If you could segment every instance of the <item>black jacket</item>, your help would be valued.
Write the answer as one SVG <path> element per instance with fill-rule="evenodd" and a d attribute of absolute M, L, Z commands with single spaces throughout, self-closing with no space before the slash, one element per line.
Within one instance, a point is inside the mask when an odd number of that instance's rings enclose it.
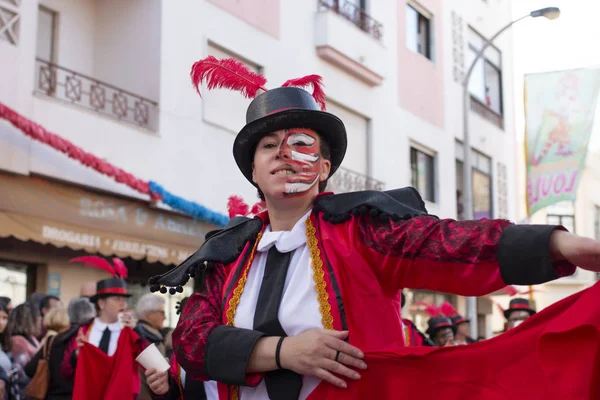
<path fill-rule="evenodd" d="M 69 330 L 56 336 L 50 349 L 48 367 L 50 375 L 49 385 L 46 400 L 71 400 L 73 392 L 73 381 L 64 380 L 60 370 L 67 344 L 72 337 L 76 334 L 79 327 L 75 326 L 70 328 Z M 24 370 L 29 377 L 33 377 L 37 368 L 38 362 L 43 358 L 43 349 L 40 349 L 25 367 Z M 46 343 L 49 343 L 50 339 L 49 337 Z"/>

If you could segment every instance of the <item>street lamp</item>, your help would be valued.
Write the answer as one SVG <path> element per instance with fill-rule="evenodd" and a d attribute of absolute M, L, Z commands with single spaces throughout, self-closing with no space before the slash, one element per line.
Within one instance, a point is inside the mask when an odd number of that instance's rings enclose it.
<path fill-rule="evenodd" d="M 484 43 L 483 47 L 479 50 L 471 64 L 462 83 L 463 89 L 463 147 L 464 151 L 463 164 L 463 209 L 465 220 L 474 220 L 473 211 L 472 168 L 471 159 L 471 150 L 468 121 L 470 100 L 468 87 L 470 78 L 476 64 L 483 55 L 485 51 L 497 37 L 517 22 L 529 17 L 544 17 L 550 20 L 557 19 L 560 15 L 560 9 L 557 7 L 548 7 L 536 10 L 511 22 L 502 28 Z M 467 317 L 470 321 L 470 331 L 471 337 L 478 338 L 477 315 L 477 303 L 475 297 L 467 297 L 466 301 Z"/>

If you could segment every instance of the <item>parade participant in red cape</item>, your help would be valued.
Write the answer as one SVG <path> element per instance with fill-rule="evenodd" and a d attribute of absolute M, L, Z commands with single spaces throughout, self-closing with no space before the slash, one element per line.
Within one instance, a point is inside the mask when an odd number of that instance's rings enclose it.
<path fill-rule="evenodd" d="M 140 391 L 140 379 L 136 357 L 146 344 L 140 337 L 140 332 L 135 332 L 136 323 L 130 315 L 121 315 L 126 308 L 126 298 L 132 296 L 127 293 L 124 279 L 127 275 L 127 268 L 121 259 L 113 258 L 114 266 L 103 258 L 92 256 L 85 256 L 69 260 L 107 271 L 114 277 L 97 282 L 96 294 L 89 299 L 96 305 L 98 316 L 89 323 L 81 326 L 76 335 L 67 344 L 61 369 L 64 379 L 74 379 L 73 400 L 135 399 Z"/>
<path fill-rule="evenodd" d="M 344 388 L 363 374 L 370 376 L 364 356 L 388 348 L 403 348 L 402 325 L 399 316 L 399 291 L 406 286 L 471 296 L 487 294 L 510 284 L 537 284 L 572 274 L 577 266 L 600 271 L 600 244 L 589 239 L 577 237 L 556 226 L 520 226 L 498 220 L 465 221 L 441 220 L 428 214 L 418 193 L 411 188 L 382 192 L 368 191 L 335 195 L 324 192 L 327 180 L 341 165 L 346 149 L 346 133 L 342 121 L 326 111 L 320 77 L 315 75 L 286 82 L 281 88 L 266 90 L 266 79 L 245 69 L 240 62 L 209 57 L 194 64 L 192 72 L 195 85 L 206 80 L 208 88 L 226 87 L 238 90 L 253 99 L 246 114 L 247 123 L 234 140 L 233 154 L 239 169 L 266 200 L 267 211 L 251 219 L 234 217 L 225 229 L 209 237 L 200 249 L 180 266 L 150 280 L 153 290 L 178 292 L 189 277 L 206 268 L 206 291 L 192 295 L 173 335 L 176 358 L 192 379 L 217 380 L 221 399 L 305 399 L 333 386 Z M 375 398 L 396 398 L 402 387 Z M 408 348 L 412 351 L 438 350 L 421 346 Z M 299 87 L 313 85 L 313 95 Z M 453 346 L 452 349 L 468 349 L 475 346 Z M 349 397 L 353 392 L 353 384 L 346 390 Z"/>

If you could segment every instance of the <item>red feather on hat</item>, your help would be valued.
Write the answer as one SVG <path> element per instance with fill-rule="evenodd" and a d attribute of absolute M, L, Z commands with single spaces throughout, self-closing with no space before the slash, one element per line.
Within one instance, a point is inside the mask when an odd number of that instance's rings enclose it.
<path fill-rule="evenodd" d="M 253 206 L 251 210 L 251 214 L 256 215 L 260 213 L 266 209 L 266 204 L 264 201 L 260 201 L 253 205 Z"/>
<path fill-rule="evenodd" d="M 458 312 L 449 302 L 444 302 L 440 307 L 440 309 L 441 313 L 445 315 L 447 317 L 452 317 L 460 314 Z"/>
<path fill-rule="evenodd" d="M 519 293 L 517 289 L 512 285 L 509 285 L 501 289 L 501 291 L 510 296 L 513 296 Z"/>
<path fill-rule="evenodd" d="M 264 86 L 267 81 L 265 77 L 251 71 L 241 62 L 233 58 L 221 59 L 217 59 L 213 56 L 209 56 L 204 59 L 198 61 L 193 64 L 190 75 L 193 83 L 200 95 L 199 85 L 204 81 L 210 91 L 215 88 L 225 88 L 240 91 L 245 97 L 250 98 L 256 97 L 258 90 L 268 91 Z"/>
<path fill-rule="evenodd" d="M 312 85 L 313 89 L 312 95 L 317 103 L 320 105 L 321 110 L 326 110 L 326 99 L 325 93 L 323 88 L 322 77 L 315 74 L 314 74 L 299 78 L 291 79 L 285 82 L 281 87 L 287 87 L 292 86 L 299 87 L 303 88 L 307 86 Z"/>
<path fill-rule="evenodd" d="M 101 257 L 95 256 L 82 256 L 80 257 L 74 258 L 68 261 L 71 263 L 79 262 L 91 267 L 97 268 L 105 271 L 109 273 L 113 276 L 115 275 L 115 270 L 108 261 Z"/>
<path fill-rule="evenodd" d="M 240 196 L 233 195 L 229 197 L 228 202 L 227 208 L 228 208 L 229 217 L 232 218 L 236 216 L 247 216 L 249 213 L 249 207 Z"/>
<path fill-rule="evenodd" d="M 128 278 L 128 270 L 126 266 L 123 261 L 119 258 L 113 258 L 113 263 L 114 269 L 118 276 L 124 279 Z"/>
<path fill-rule="evenodd" d="M 440 316 L 441 312 L 440 308 L 434 305 L 429 305 L 425 307 L 424 311 L 432 317 L 435 317 Z"/>

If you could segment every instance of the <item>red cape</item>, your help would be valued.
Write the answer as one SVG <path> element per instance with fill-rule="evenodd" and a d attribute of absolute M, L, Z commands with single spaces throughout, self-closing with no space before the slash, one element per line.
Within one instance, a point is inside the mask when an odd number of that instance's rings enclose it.
<path fill-rule="evenodd" d="M 600 281 L 592 287 L 575 294 L 530 317 L 527 322 L 497 337 L 465 346 L 436 348 L 426 347 L 409 347 L 380 352 L 371 352 L 366 355 L 367 369 L 361 373 L 362 377 L 359 381 L 349 384 L 349 389 L 338 389 L 324 382 L 309 396 L 309 400 L 355 400 L 371 398 L 380 400 L 397 399 L 399 394 L 404 398 L 432 399 L 436 398 L 502 400 L 513 398 L 533 400 L 600 399 Z"/>
<path fill-rule="evenodd" d="M 124 328 L 120 334 L 117 349 L 114 355 L 110 357 L 95 346 L 87 343 L 80 349 L 75 376 L 73 400 L 132 399 L 134 394 L 134 378 L 138 373 L 136 358 L 137 353 L 136 342 L 140 337 L 129 328 Z"/>

